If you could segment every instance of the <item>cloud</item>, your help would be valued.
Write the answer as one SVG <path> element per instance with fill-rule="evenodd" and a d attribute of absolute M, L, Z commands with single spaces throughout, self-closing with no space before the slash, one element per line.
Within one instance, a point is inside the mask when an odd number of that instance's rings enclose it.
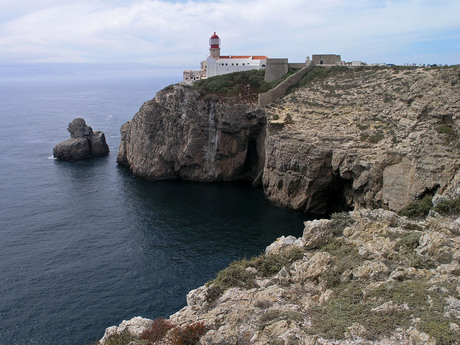
<path fill-rule="evenodd" d="M 392 59 L 400 63 L 414 57 L 414 46 L 419 54 L 415 57 L 435 59 L 439 63 L 459 63 L 460 54 L 458 45 L 432 44 L 438 42 L 460 40 L 460 24 L 457 17 L 460 12 L 460 1 L 431 1 L 427 0 L 373 1 L 326 0 L 318 1 L 295 0 L 285 1 L 274 0 L 178 1 L 154 0 L 133 0 L 125 1 L 93 0 L 71 1 L 25 0 L 20 2 L 0 1 L 0 62 L 24 61 L 117 63 L 122 62 L 140 62 L 166 66 L 198 66 L 200 60 L 206 58 L 208 51 L 208 37 L 216 30 L 222 39 L 222 52 L 233 54 L 263 54 L 273 57 L 287 57 L 291 60 L 302 61 L 308 55 L 319 53 L 337 53 L 347 60 L 361 60 L 371 62 Z"/>

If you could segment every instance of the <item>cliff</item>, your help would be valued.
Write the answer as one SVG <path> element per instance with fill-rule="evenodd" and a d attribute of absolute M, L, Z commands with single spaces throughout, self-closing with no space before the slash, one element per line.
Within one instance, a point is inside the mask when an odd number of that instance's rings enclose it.
<path fill-rule="evenodd" d="M 132 120 L 123 126 L 118 162 L 129 167 L 136 175 L 151 179 L 176 178 L 210 181 L 260 178 L 266 195 L 274 204 L 309 213 L 351 212 L 335 213 L 328 219 L 306 222 L 303 237 L 279 238 L 259 257 L 237 261 L 217 274 L 217 279 L 187 294 L 187 306 L 165 321 L 136 318 L 108 328 L 100 344 L 165 344 L 198 343 L 203 345 L 232 344 L 319 344 L 323 345 L 370 344 L 459 344 L 460 334 L 460 145 L 458 134 L 460 129 L 460 70 L 458 66 L 440 69 L 382 68 L 313 68 L 280 100 L 262 109 L 244 95 L 202 94 L 195 90 L 178 86 L 170 87 L 145 104 Z M 416 221 L 394 213 L 414 201 L 421 201 L 403 212 L 426 215 Z"/>
<path fill-rule="evenodd" d="M 265 145 L 266 159 L 263 176 L 264 191 L 268 198 L 277 204 L 305 212 L 320 213 L 365 207 L 371 208 L 380 207 L 398 211 L 406 204 L 420 198 L 427 193 L 444 193 L 459 167 L 460 92 L 459 67 L 455 68 L 438 69 L 376 68 L 341 68 L 316 70 L 308 75 L 304 85 L 267 109 L 268 127 Z"/>
<path fill-rule="evenodd" d="M 308 213 L 325 214 L 336 211 L 378 207 L 398 211 L 405 205 L 428 194 L 444 195 L 452 188 L 459 165 L 460 152 L 458 139 L 460 99 L 459 66 L 439 69 L 385 68 L 312 68 L 291 93 L 265 108 L 258 108 L 253 98 L 244 96 L 244 88 L 230 95 L 219 92 L 201 93 L 188 87 L 172 86 L 158 93 L 155 98 L 145 103 L 133 119 L 121 127 L 122 137 L 117 162 L 130 168 L 135 175 L 150 179 L 167 179 L 178 178 L 201 181 L 252 180 L 261 176 L 266 197 L 277 205 Z"/>
<path fill-rule="evenodd" d="M 262 169 L 264 160 L 264 129 L 266 120 L 263 111 L 256 109 L 253 102 L 241 102 L 238 98 L 203 95 L 188 87 L 174 85 L 158 93 L 155 98 L 145 103 L 133 119 L 122 126 L 121 131 L 122 135 L 117 162 L 130 168 L 134 175 L 149 179 L 171 179 L 178 178 L 197 181 L 218 181 L 253 180 Z"/>
<path fill-rule="evenodd" d="M 188 337 L 197 336 L 201 345 L 232 344 L 307 344 L 328 345 L 365 344 L 369 345 L 426 344 L 460 344 L 460 218 L 450 215 L 442 215 L 433 210 L 427 219 L 415 221 L 381 209 L 371 210 L 362 209 L 348 213 L 336 214 L 329 220 L 306 221 L 303 238 L 281 238 L 268 247 L 262 256 L 235 262 L 218 274 L 216 279 L 208 284 L 190 292 L 187 296 L 187 306 L 162 323 L 140 318 L 124 321 L 120 326 L 107 329 L 102 344 L 170 344 L 184 344 L 190 342 L 175 342 L 173 330 L 188 330 Z M 170 327 L 157 339 L 161 323 Z M 116 342 L 120 337 L 128 335 L 130 341 Z M 200 324 L 200 333 L 190 332 L 197 329 Z"/>

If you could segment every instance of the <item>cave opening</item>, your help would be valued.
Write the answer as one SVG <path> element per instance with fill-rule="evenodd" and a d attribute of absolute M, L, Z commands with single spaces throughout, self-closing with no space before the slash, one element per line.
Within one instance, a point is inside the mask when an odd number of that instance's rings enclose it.
<path fill-rule="evenodd" d="M 252 181 L 258 175 L 259 157 L 257 143 L 257 138 L 249 138 L 245 160 L 242 169 L 241 175 L 244 180 Z"/>
<path fill-rule="evenodd" d="M 328 189 L 327 196 L 327 212 L 329 215 L 336 212 L 345 212 L 354 210 L 353 201 L 353 187 L 352 189 L 353 180 L 344 179 L 339 176 L 334 176 L 333 180 Z"/>

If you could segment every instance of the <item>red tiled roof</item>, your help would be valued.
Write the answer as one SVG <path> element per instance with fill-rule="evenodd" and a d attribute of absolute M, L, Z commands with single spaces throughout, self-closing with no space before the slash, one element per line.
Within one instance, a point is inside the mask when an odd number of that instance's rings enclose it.
<path fill-rule="evenodd" d="M 237 56 L 234 55 L 230 56 L 220 56 L 219 59 L 245 59 L 252 58 L 254 60 L 258 60 L 269 59 L 265 56 Z"/>

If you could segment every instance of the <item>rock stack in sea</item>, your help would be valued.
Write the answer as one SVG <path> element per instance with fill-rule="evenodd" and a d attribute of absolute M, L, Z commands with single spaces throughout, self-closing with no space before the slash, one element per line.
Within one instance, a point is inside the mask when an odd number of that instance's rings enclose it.
<path fill-rule="evenodd" d="M 58 144 L 53 148 L 53 157 L 59 160 L 79 160 L 94 157 L 99 157 L 108 155 L 109 152 L 109 148 L 106 142 L 104 133 L 100 131 L 93 131 L 91 127 L 87 126 L 85 120 L 82 118 L 75 118 L 69 125 L 67 129 L 70 133 L 70 139 L 69 139 Z"/>

